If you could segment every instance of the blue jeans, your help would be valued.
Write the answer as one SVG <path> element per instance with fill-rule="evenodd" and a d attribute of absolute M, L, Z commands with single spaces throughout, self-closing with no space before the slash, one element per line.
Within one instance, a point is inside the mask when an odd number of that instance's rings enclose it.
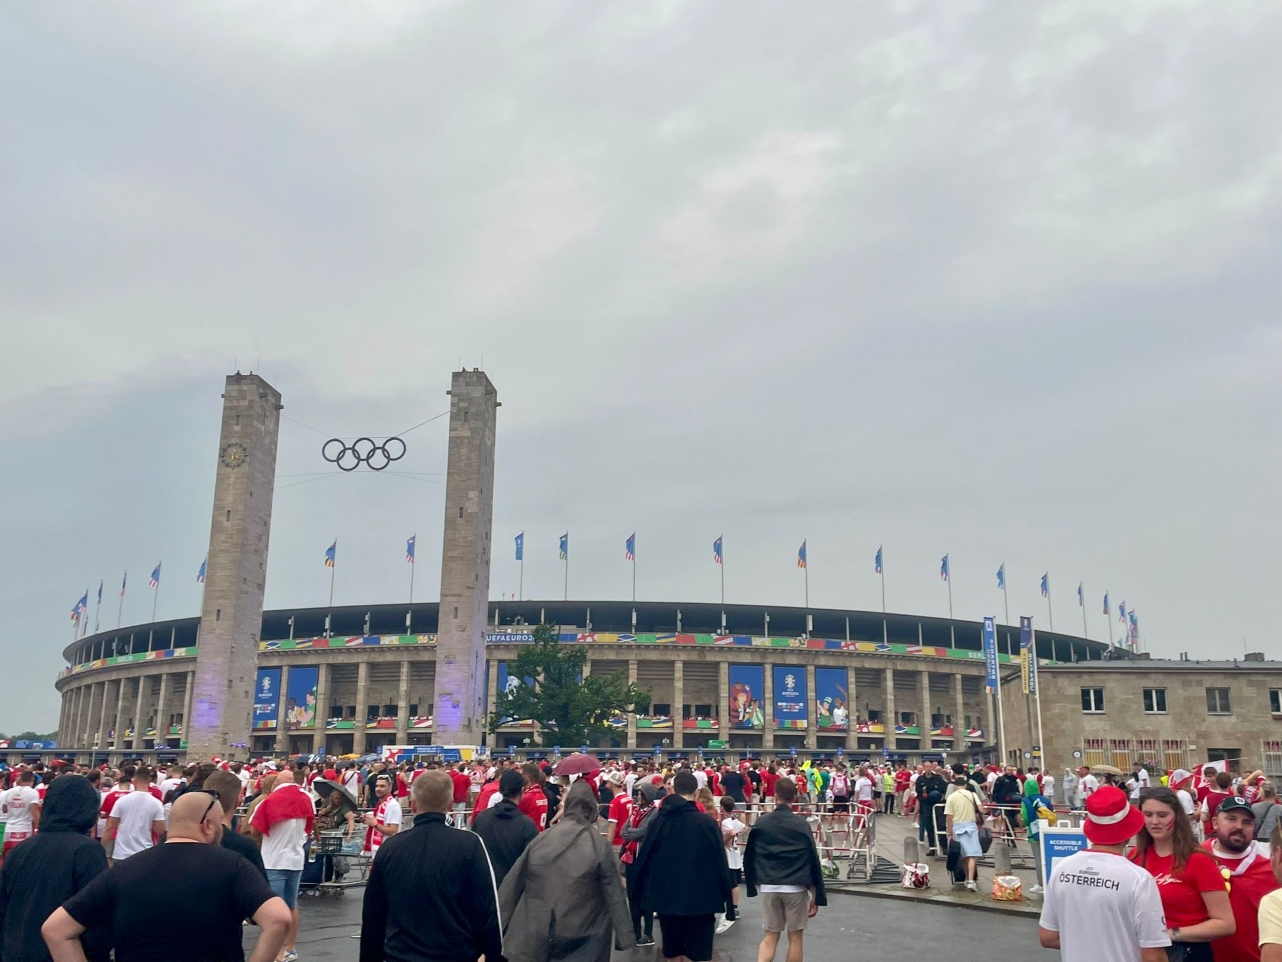
<path fill-rule="evenodd" d="M 302 870 L 289 870 L 267 869 L 267 878 L 273 893 L 284 900 L 287 906 L 291 909 L 296 908 L 298 899 Z"/>

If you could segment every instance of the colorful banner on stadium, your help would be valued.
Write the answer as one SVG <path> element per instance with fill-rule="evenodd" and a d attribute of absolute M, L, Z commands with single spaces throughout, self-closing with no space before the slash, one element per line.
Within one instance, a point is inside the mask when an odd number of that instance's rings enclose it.
<path fill-rule="evenodd" d="M 816 667 L 815 672 L 815 680 L 817 711 L 817 729 L 822 732 L 846 732 L 849 727 L 849 706 L 847 669 Z"/>
<path fill-rule="evenodd" d="M 764 687 L 764 665 L 737 665 L 733 664 L 728 666 L 729 699 L 730 713 L 730 727 L 737 729 L 764 729 L 764 715 L 761 698 Z"/>
<path fill-rule="evenodd" d="M 515 676 L 509 676 L 507 661 L 498 661 L 497 666 L 497 672 L 496 695 L 501 695 L 505 692 L 512 692 L 521 685 L 521 680 Z M 533 726 L 534 722 L 528 719 L 524 720 L 518 720 L 510 718 L 501 719 L 500 724 L 509 725 Z M 527 676 L 524 680 L 525 685 L 534 688 L 534 679 Z"/>
<path fill-rule="evenodd" d="M 285 717 L 285 722 L 287 730 L 314 728 L 316 721 L 318 677 L 319 669 L 315 666 L 291 667 L 288 675 Z"/>
<path fill-rule="evenodd" d="M 253 731 L 276 730 L 278 723 L 281 668 L 263 668 L 257 670 L 252 726 Z"/>
<path fill-rule="evenodd" d="M 985 681 L 986 691 L 989 695 L 996 693 L 999 685 L 998 670 L 998 657 L 996 645 L 995 618 L 986 616 L 983 620 L 983 628 L 982 639 L 984 659 L 986 664 L 986 676 Z"/>
<path fill-rule="evenodd" d="M 776 730 L 806 730 L 808 718 L 806 672 L 805 667 L 785 666 L 773 666 L 774 707 L 774 722 Z"/>
<path fill-rule="evenodd" d="M 1022 685 L 1024 694 L 1037 695 L 1037 664 L 1036 653 L 1033 643 L 1032 617 L 1027 616 L 1020 616 L 1020 652 Z"/>

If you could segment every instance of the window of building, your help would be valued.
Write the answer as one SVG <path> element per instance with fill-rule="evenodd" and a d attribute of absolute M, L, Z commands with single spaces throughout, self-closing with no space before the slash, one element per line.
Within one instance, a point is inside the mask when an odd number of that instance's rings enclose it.
<path fill-rule="evenodd" d="M 1162 688 L 1144 688 L 1143 693 L 1144 712 L 1149 713 L 1167 713 L 1166 689 Z"/>
<path fill-rule="evenodd" d="M 1084 754 L 1084 765 L 1090 767 L 1108 763 L 1106 740 L 1098 738 L 1089 738 L 1084 740 L 1083 746 Z"/>
<path fill-rule="evenodd" d="M 1211 714 L 1231 714 L 1230 688 L 1206 688 L 1207 711 Z"/>
<path fill-rule="evenodd" d="M 654 703 L 652 706 L 652 715 L 657 716 L 670 717 L 671 713 L 671 703 Z"/>
<path fill-rule="evenodd" d="M 1165 770 L 1190 769 L 1188 742 L 1182 739 L 1162 740 L 1162 750 Z"/>
<path fill-rule="evenodd" d="M 898 712 L 899 716 L 899 724 L 908 727 L 916 726 L 916 713 L 909 711 Z"/>
<path fill-rule="evenodd" d="M 1081 688 L 1081 699 L 1082 711 L 1085 713 L 1100 713 L 1104 712 L 1104 688 Z"/>
<path fill-rule="evenodd" d="M 698 718 L 712 718 L 714 715 L 714 709 L 711 703 L 706 704 L 696 704 L 694 707 L 695 716 Z"/>
<path fill-rule="evenodd" d="M 1282 689 L 1270 689 L 1269 693 L 1271 714 L 1282 714 Z"/>
<path fill-rule="evenodd" d="M 1262 741 L 1263 770 L 1266 777 L 1275 781 L 1282 777 L 1282 741 L 1272 740 Z"/>

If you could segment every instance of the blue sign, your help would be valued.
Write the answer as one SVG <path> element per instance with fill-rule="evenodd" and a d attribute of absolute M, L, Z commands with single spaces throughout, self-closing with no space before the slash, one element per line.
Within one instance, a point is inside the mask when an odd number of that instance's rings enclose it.
<path fill-rule="evenodd" d="M 998 672 L 998 659 L 996 646 L 995 617 L 984 617 L 983 622 L 983 648 L 986 665 L 986 693 L 991 694 L 996 693 L 999 685 Z"/>
<path fill-rule="evenodd" d="M 587 754 L 588 752 L 588 746 L 586 745 L 582 745 L 579 751 L 583 754 Z"/>
<path fill-rule="evenodd" d="M 844 753 L 844 748 L 839 746 L 836 750 L 836 757 L 841 758 Z"/>
<path fill-rule="evenodd" d="M 774 716 L 776 729 L 793 730 L 804 730 L 807 726 L 807 695 L 806 672 L 804 667 L 774 666 L 773 671 L 774 695 Z"/>
<path fill-rule="evenodd" d="M 1032 618 L 1028 616 L 1020 616 L 1020 642 L 1021 654 L 1026 661 L 1027 693 L 1031 695 L 1037 695 L 1037 660 L 1033 637 Z"/>
<path fill-rule="evenodd" d="M 889 758 L 891 754 L 889 748 L 883 748 L 882 754 L 885 758 Z"/>
<path fill-rule="evenodd" d="M 316 722 L 319 667 L 315 666 L 292 666 L 289 671 L 286 698 L 285 727 L 289 730 L 314 728 Z"/>
<path fill-rule="evenodd" d="M 275 730 L 278 724 L 281 668 L 259 668 L 257 672 L 253 712 L 252 729 L 256 731 Z"/>
<path fill-rule="evenodd" d="M 796 747 L 790 747 L 790 756 L 795 759 L 797 756 L 797 751 Z"/>
<path fill-rule="evenodd" d="M 1051 827 L 1043 821 L 1039 827 L 1039 842 L 1042 854 L 1041 860 L 1043 873 L 1041 881 L 1044 886 L 1048 884 L 1048 880 L 1052 878 L 1055 862 L 1087 848 L 1088 843 L 1081 828 L 1055 826 Z"/>
<path fill-rule="evenodd" d="M 554 745 L 552 749 L 554 755 L 560 755 L 560 745 Z"/>
<path fill-rule="evenodd" d="M 656 756 L 660 756 L 662 750 L 661 745 L 657 744 L 653 746 L 653 754 Z"/>

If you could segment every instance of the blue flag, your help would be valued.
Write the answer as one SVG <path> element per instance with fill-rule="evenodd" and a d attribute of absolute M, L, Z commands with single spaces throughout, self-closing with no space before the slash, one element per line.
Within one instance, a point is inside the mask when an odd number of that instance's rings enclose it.
<path fill-rule="evenodd" d="M 1079 582 L 1078 592 L 1079 606 L 1084 607 L 1084 582 Z"/>
<path fill-rule="evenodd" d="M 207 566 L 207 557 L 200 565 L 196 578 L 197 583 L 202 584 L 206 582 Z"/>
<path fill-rule="evenodd" d="M 949 582 L 950 575 L 949 556 L 945 555 L 941 560 L 940 576 L 942 581 Z"/>
<path fill-rule="evenodd" d="M 1048 573 L 1044 573 L 1041 579 L 1040 588 L 1042 597 L 1048 597 L 1049 593 L 1049 578 Z"/>
<path fill-rule="evenodd" d="M 523 532 L 515 536 L 515 560 L 519 561 L 523 561 L 523 549 L 524 533 Z"/>
<path fill-rule="evenodd" d="M 153 587 L 158 587 L 160 581 L 161 571 L 161 563 L 158 562 L 151 575 L 149 581 L 149 586 Z"/>
<path fill-rule="evenodd" d="M 635 532 L 627 538 L 625 544 L 625 557 L 627 561 L 635 561 Z"/>
<path fill-rule="evenodd" d="M 999 590 L 1006 590 L 1006 578 L 1005 574 L 1004 563 L 1002 563 L 999 568 L 996 574 L 997 580 L 997 586 Z"/>
<path fill-rule="evenodd" d="M 798 551 L 797 561 L 796 563 L 797 567 L 803 569 L 807 568 L 807 542 L 804 540 Z"/>
<path fill-rule="evenodd" d="M 324 563 L 326 567 L 334 568 L 336 565 L 336 548 L 337 542 L 336 538 L 332 545 L 325 550 L 325 559 Z"/>
<path fill-rule="evenodd" d="M 563 560 L 568 559 L 568 531 L 560 537 L 559 544 L 559 557 Z"/>
<path fill-rule="evenodd" d="M 1103 608 L 1102 613 L 1106 615 L 1111 615 L 1109 598 L 1109 594 L 1107 591 L 1103 597 Z"/>
<path fill-rule="evenodd" d="M 406 542 L 406 562 L 411 564 L 415 563 L 416 549 L 416 535 L 412 535 Z"/>
<path fill-rule="evenodd" d="M 879 546 L 875 555 L 875 573 L 880 574 L 884 574 L 883 546 Z"/>
<path fill-rule="evenodd" d="M 723 536 L 719 536 L 713 543 L 714 555 L 714 563 L 719 564 L 723 564 Z"/>
<path fill-rule="evenodd" d="M 101 604 L 104 584 L 100 578 L 100 585 L 97 592 L 97 600 L 98 604 Z"/>

